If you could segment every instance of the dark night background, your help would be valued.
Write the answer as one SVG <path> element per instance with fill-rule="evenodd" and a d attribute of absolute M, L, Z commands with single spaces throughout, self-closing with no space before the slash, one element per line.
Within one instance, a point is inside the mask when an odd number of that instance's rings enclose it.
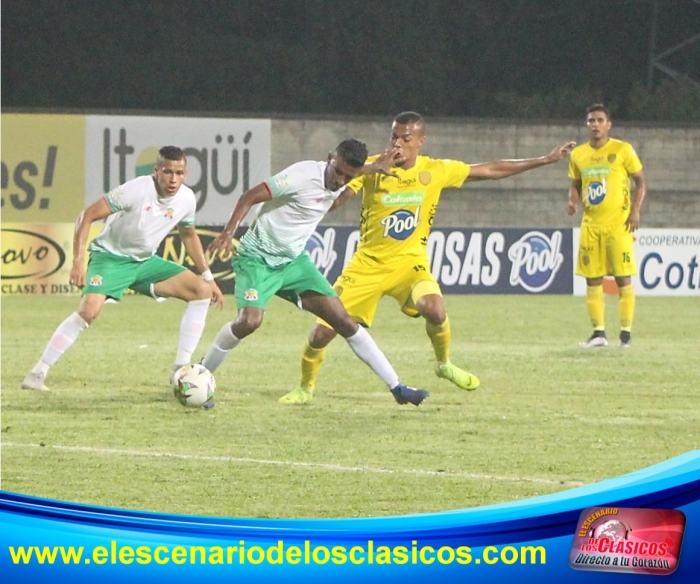
<path fill-rule="evenodd" d="M 7 0 L 2 3 L 2 108 L 109 110 L 113 109 L 264 114 L 355 114 L 385 116 L 410 108 L 430 116 L 582 118 L 582 109 L 592 100 L 605 100 L 619 118 L 700 122 L 700 39 L 660 61 L 680 77 L 676 81 L 655 67 L 650 78 L 650 56 L 700 35 L 700 0 L 406 0 L 402 1 L 316 0 L 83 1 Z"/>

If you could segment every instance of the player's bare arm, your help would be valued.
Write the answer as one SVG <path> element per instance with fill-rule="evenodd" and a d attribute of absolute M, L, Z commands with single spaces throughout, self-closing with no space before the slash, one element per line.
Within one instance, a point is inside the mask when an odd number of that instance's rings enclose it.
<path fill-rule="evenodd" d="M 69 283 L 82 288 L 85 284 L 85 253 L 91 225 L 95 221 L 104 219 L 113 213 L 104 197 L 83 210 L 78 217 L 75 224 L 73 243 L 73 262 L 70 273 Z"/>
<path fill-rule="evenodd" d="M 630 214 L 626 222 L 626 228 L 628 231 L 633 232 L 639 227 L 641 218 L 641 208 L 645 198 L 646 198 L 647 188 L 646 178 L 642 170 L 638 172 L 631 175 L 631 176 L 635 183 L 635 190 L 634 199 L 630 213 Z"/>
<path fill-rule="evenodd" d="M 207 272 L 211 273 L 209 265 L 207 261 L 201 241 L 194 226 L 186 227 L 182 226 L 178 226 L 181 239 L 187 253 L 194 263 L 201 275 Z M 212 290 L 212 303 L 222 309 L 224 304 L 224 299 L 223 294 L 214 280 L 206 280 Z"/>
<path fill-rule="evenodd" d="M 348 187 L 346 187 L 341 193 L 337 199 L 333 202 L 329 210 L 329 212 L 333 211 L 340 207 L 356 195 L 355 191 Z"/>
<path fill-rule="evenodd" d="M 573 179 L 569 189 L 568 203 L 567 206 L 567 212 L 569 216 L 573 216 L 576 212 L 581 199 L 582 181 L 579 179 Z"/>
<path fill-rule="evenodd" d="M 577 143 L 570 141 L 556 147 L 547 155 L 535 158 L 521 159 L 499 160 L 490 162 L 471 165 L 471 170 L 466 182 L 470 182 L 484 180 L 495 180 L 508 177 L 514 175 L 559 161 L 568 156 Z"/>
<path fill-rule="evenodd" d="M 208 246 L 207 251 L 211 252 L 218 251 L 223 251 L 236 256 L 237 252 L 233 245 L 232 239 L 234 234 L 240 223 L 245 217 L 253 206 L 271 199 L 272 195 L 265 183 L 260 183 L 242 195 L 235 207 L 228 222 L 221 233 Z"/>

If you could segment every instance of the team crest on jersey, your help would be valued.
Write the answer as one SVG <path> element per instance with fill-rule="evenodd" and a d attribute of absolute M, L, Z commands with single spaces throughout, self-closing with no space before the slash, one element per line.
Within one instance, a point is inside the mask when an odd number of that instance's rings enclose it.
<path fill-rule="evenodd" d="M 245 295 L 244 297 L 246 301 L 257 301 L 259 296 L 258 295 L 258 291 L 255 289 L 249 289 L 245 291 Z"/>
<path fill-rule="evenodd" d="M 608 154 L 607 159 L 608 162 L 611 163 L 611 164 L 615 162 L 616 158 L 616 154 Z"/>
<path fill-rule="evenodd" d="M 172 207 L 168 207 L 164 215 L 167 219 L 172 219 L 174 216 L 174 210 Z"/>
<path fill-rule="evenodd" d="M 419 179 L 421 183 L 422 184 L 426 186 L 431 182 L 431 177 L 432 179 L 431 173 L 428 171 L 423 171 L 419 173 Z"/>
<path fill-rule="evenodd" d="M 91 277 L 90 284 L 90 286 L 100 286 L 104 283 L 103 282 L 102 276 L 98 275 Z"/>

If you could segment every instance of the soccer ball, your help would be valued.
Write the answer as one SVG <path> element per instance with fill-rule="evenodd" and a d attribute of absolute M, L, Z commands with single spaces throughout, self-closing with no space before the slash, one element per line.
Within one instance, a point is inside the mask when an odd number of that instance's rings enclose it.
<path fill-rule="evenodd" d="M 211 408 L 214 404 L 213 398 L 216 387 L 216 383 L 213 374 L 201 364 L 181 366 L 174 374 L 173 379 L 174 384 L 173 387 L 174 395 L 182 405 L 189 407 L 200 407 Z"/>

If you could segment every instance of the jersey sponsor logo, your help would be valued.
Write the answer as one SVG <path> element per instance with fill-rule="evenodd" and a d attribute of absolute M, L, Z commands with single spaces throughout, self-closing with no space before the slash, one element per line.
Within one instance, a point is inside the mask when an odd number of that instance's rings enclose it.
<path fill-rule="evenodd" d="M 607 166 L 593 166 L 586 168 L 582 169 L 581 173 L 583 177 L 589 179 L 593 178 L 606 177 L 610 174 L 610 168 Z"/>
<path fill-rule="evenodd" d="M 384 227 L 384 232 L 383 237 L 389 237 L 401 241 L 405 240 L 413 234 L 420 220 L 420 206 L 413 212 L 403 209 L 396 211 L 382 220 L 381 223 Z"/>
<path fill-rule="evenodd" d="M 512 263 L 509 283 L 513 286 L 520 285 L 525 289 L 531 292 L 541 292 L 547 289 L 553 281 L 557 272 L 561 266 L 564 258 L 561 252 L 562 236 L 560 230 L 552 233 L 551 239 L 539 231 L 530 231 L 509 247 L 508 256 Z"/>
<path fill-rule="evenodd" d="M 425 198 L 425 193 L 421 191 L 406 191 L 408 192 L 392 193 L 387 193 L 381 196 L 381 203 L 386 206 L 394 206 L 421 205 Z"/>
<path fill-rule="evenodd" d="M 329 272 L 335 264 L 338 255 L 334 248 L 336 237 L 336 229 L 331 227 L 327 229 L 322 236 L 318 232 L 314 232 L 307 242 L 305 247 L 306 251 L 315 265 L 324 276 L 327 276 Z"/>
<path fill-rule="evenodd" d="M 597 205 L 601 203 L 605 198 L 607 191 L 607 187 L 605 179 L 602 179 L 602 182 L 594 181 L 588 184 L 586 191 L 586 197 L 588 204 L 593 205 Z"/>
<path fill-rule="evenodd" d="M 259 296 L 257 290 L 255 289 L 249 289 L 245 291 L 245 293 L 244 297 L 246 301 L 257 301 Z"/>
<path fill-rule="evenodd" d="M 93 287 L 101 286 L 103 283 L 103 279 L 101 275 L 96 275 L 92 277 L 90 281 L 89 286 L 95 286 Z"/>

